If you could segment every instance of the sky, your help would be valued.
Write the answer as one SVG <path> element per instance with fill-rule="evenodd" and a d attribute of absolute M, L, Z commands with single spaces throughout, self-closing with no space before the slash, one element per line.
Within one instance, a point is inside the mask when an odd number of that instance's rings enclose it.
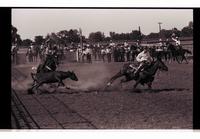
<path fill-rule="evenodd" d="M 163 29 L 171 29 L 175 27 L 180 30 L 184 27 L 188 25 L 189 21 L 193 21 L 193 10 L 189 9 L 47 9 L 49 8 L 43 9 L 27 9 L 29 8 L 24 9 L 18 8 L 20 9 L 12 9 L 12 25 L 18 29 L 18 33 L 22 39 L 31 39 L 33 40 L 35 36 L 40 35 L 45 36 L 49 33 L 56 32 L 63 30 L 77 29 L 81 28 L 84 36 L 88 37 L 89 33 L 99 31 L 104 32 L 105 36 L 109 36 L 109 31 L 113 31 L 117 33 L 129 33 L 133 30 L 138 30 L 139 25 L 142 33 L 146 35 L 152 32 L 158 32 L 159 30 L 158 22 L 162 22 L 161 27 Z"/>

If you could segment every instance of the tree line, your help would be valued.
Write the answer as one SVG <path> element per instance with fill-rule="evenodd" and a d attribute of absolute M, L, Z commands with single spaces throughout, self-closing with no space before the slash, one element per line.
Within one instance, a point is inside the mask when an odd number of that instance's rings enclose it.
<path fill-rule="evenodd" d="M 109 36 L 105 36 L 103 32 L 99 31 L 95 32 L 91 32 L 87 38 L 84 36 L 82 34 L 80 39 L 80 33 L 77 29 L 63 30 L 56 33 L 52 33 L 48 34 L 45 36 L 39 35 L 34 37 L 34 40 L 28 39 L 26 39 L 22 40 L 20 36 L 17 32 L 17 28 L 12 25 L 11 30 L 12 40 L 11 38 L 12 44 L 16 44 L 20 46 L 30 46 L 32 42 L 36 45 L 40 45 L 43 43 L 47 42 L 53 44 L 57 44 L 66 46 L 69 44 L 76 43 L 80 43 L 80 41 L 85 42 L 99 43 L 100 42 L 109 42 L 110 40 L 117 41 L 125 41 L 123 40 L 129 41 L 129 40 L 133 41 L 145 39 L 153 39 L 166 38 L 170 38 L 173 33 L 180 37 L 192 37 L 193 35 L 193 23 L 194 22 L 190 21 L 187 26 L 183 27 L 180 31 L 176 28 L 174 28 L 170 30 L 163 29 L 159 32 L 153 33 L 154 32 L 147 34 L 149 35 L 145 35 L 140 32 L 140 30 L 133 30 L 129 33 L 121 33 L 111 32 L 110 31 Z"/>

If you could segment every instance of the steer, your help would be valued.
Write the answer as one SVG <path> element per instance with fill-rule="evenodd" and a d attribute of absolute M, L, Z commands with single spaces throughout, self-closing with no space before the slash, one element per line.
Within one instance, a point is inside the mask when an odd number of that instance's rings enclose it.
<path fill-rule="evenodd" d="M 78 81 L 78 79 L 76 75 L 72 70 L 72 72 L 70 71 L 65 72 L 61 71 L 51 71 L 53 72 L 39 73 L 31 73 L 32 78 L 33 80 L 33 84 L 32 86 L 28 91 L 29 94 L 33 94 L 33 91 L 32 91 L 34 88 L 37 89 L 42 85 L 46 83 L 46 84 L 51 83 L 58 83 L 57 88 L 61 85 L 64 86 L 63 80 L 67 78 L 70 78 L 71 80 Z"/>

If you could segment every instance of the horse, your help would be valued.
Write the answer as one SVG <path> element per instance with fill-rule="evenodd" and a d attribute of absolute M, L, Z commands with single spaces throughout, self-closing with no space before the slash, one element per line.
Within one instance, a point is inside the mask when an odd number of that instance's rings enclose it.
<path fill-rule="evenodd" d="M 151 89 L 152 83 L 154 81 L 154 77 L 158 69 L 166 71 L 168 71 L 168 68 L 160 58 L 157 58 L 156 60 L 151 63 L 151 65 L 146 68 L 137 75 L 134 75 L 134 71 L 137 68 L 133 69 L 129 67 L 129 64 L 125 64 L 121 70 L 111 78 L 107 84 L 107 87 L 111 85 L 116 79 L 120 77 L 125 76 L 125 79 L 123 79 L 122 78 L 121 83 L 129 82 L 128 81 L 134 80 L 136 81 L 134 85 L 134 90 L 140 82 L 141 85 L 147 84 L 149 89 Z M 133 71 L 131 71 L 132 69 Z"/>
<path fill-rule="evenodd" d="M 189 50 L 183 48 L 178 50 L 177 49 L 176 55 L 177 53 L 176 58 L 176 59 L 178 63 L 182 63 L 183 61 L 184 59 L 187 65 L 188 63 L 187 59 L 185 55 L 187 52 L 187 54 L 191 54 L 193 53 Z"/>
<path fill-rule="evenodd" d="M 189 50 L 185 49 L 181 47 L 178 49 L 174 48 L 177 47 L 171 44 L 169 44 L 168 49 L 169 50 L 171 51 L 171 55 L 174 61 L 176 58 L 176 60 L 179 64 L 183 62 L 184 59 L 188 65 L 188 63 L 187 59 L 185 55 L 187 52 L 187 54 L 191 54 L 193 53 Z"/>
<path fill-rule="evenodd" d="M 28 91 L 29 94 L 33 94 L 33 89 L 35 88 L 36 90 L 42 85 L 46 83 L 46 84 L 53 83 L 58 83 L 57 87 L 57 89 L 60 85 L 65 86 L 65 84 L 63 82 L 64 79 L 69 78 L 74 81 L 78 81 L 78 79 L 76 75 L 73 71 L 66 71 L 68 72 L 60 71 L 50 71 L 52 72 L 40 73 L 31 73 L 31 76 L 33 80 L 33 84 L 31 88 Z"/>
<path fill-rule="evenodd" d="M 55 71 L 59 63 L 57 57 L 53 55 L 49 55 L 46 59 L 44 63 L 41 63 L 38 67 L 36 72 L 38 73 L 42 72 L 45 73 L 46 72 Z"/>
<path fill-rule="evenodd" d="M 35 61 L 36 63 L 39 55 L 40 48 L 38 46 L 34 45 L 32 48 L 32 54 L 34 63 Z"/>

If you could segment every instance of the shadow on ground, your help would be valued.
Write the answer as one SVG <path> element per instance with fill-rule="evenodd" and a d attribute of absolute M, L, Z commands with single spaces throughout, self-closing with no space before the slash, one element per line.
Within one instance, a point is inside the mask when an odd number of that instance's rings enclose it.
<path fill-rule="evenodd" d="M 81 89 L 74 89 L 66 87 L 64 88 L 60 88 L 48 90 L 49 89 L 39 89 L 39 94 L 70 94 L 87 93 L 91 93 L 106 92 L 110 92 L 117 91 L 122 92 L 139 93 L 156 93 L 178 91 L 187 91 L 190 89 L 186 88 L 171 88 L 155 89 L 120 89 L 122 90 L 111 88 L 113 89 L 89 89 L 85 90 Z"/>

